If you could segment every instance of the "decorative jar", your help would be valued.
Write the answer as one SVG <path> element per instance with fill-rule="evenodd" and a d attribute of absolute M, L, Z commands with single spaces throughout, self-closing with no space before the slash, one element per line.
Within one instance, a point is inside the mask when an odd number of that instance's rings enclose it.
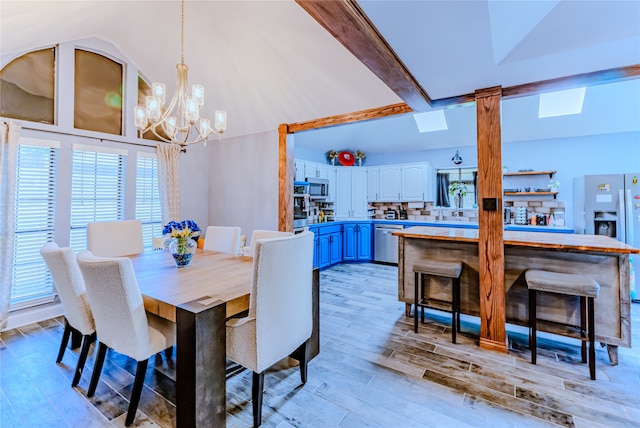
<path fill-rule="evenodd" d="M 171 238 L 168 243 L 168 248 L 173 257 L 177 267 L 184 267 L 188 266 L 197 247 L 197 243 L 190 237 L 181 237 L 179 238 Z"/>

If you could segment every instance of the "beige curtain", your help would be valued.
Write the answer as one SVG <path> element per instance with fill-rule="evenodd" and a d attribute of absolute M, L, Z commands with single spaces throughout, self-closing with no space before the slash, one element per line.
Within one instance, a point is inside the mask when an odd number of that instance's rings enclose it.
<path fill-rule="evenodd" d="M 15 224 L 15 200 L 17 156 L 17 149 L 21 125 L 15 122 L 0 122 L 0 251 L 0 331 L 6 327 L 10 304 L 12 281 L 12 270 Z"/>
<path fill-rule="evenodd" d="M 157 147 L 158 173 L 159 190 L 162 206 L 162 220 L 165 225 L 171 221 L 180 221 L 180 158 L 180 149 L 179 145 L 159 143 Z"/>

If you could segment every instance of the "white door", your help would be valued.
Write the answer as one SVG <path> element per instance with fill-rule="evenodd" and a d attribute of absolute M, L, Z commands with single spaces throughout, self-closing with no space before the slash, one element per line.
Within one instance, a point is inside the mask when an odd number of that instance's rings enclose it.
<path fill-rule="evenodd" d="M 379 188 L 379 168 L 375 167 L 367 167 L 367 197 L 368 201 L 373 202 L 378 200 Z"/>
<path fill-rule="evenodd" d="M 294 159 L 294 180 L 297 181 L 304 181 L 305 179 L 305 162 L 303 161 L 298 159 Z"/>
<path fill-rule="evenodd" d="M 401 169 L 398 165 L 393 167 L 379 167 L 379 196 L 378 200 L 383 201 L 399 201 L 400 197 Z"/>
<path fill-rule="evenodd" d="M 336 219 L 350 218 L 351 208 L 351 196 L 352 192 L 351 185 L 351 170 L 345 167 L 336 167 L 336 186 L 335 209 L 335 215 Z"/>
<path fill-rule="evenodd" d="M 401 201 L 424 201 L 424 191 L 423 186 L 424 180 L 423 173 L 424 173 L 422 165 L 402 166 L 402 178 Z"/>
<path fill-rule="evenodd" d="M 363 219 L 367 218 L 367 180 L 366 171 L 362 168 L 355 167 L 350 171 L 352 172 L 351 183 L 352 194 L 351 199 L 351 218 Z"/>

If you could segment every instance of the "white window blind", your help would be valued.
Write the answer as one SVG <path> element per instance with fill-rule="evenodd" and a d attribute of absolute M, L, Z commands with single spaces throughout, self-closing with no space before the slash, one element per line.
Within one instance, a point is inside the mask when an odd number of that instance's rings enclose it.
<path fill-rule="evenodd" d="M 152 236 L 162 236 L 162 223 L 161 206 L 158 182 L 158 164 L 155 154 L 148 154 L 138 153 L 136 168 L 136 219 L 142 221 L 144 249 L 152 249 Z"/>
<path fill-rule="evenodd" d="M 15 240 L 13 258 L 13 281 L 11 295 L 11 311 L 52 301 L 55 296 L 53 282 L 45 263 L 40 254 L 40 248 L 47 242 L 54 241 L 55 202 L 57 159 L 57 148 L 43 145 L 19 144 L 17 158 L 16 201 Z"/>
<path fill-rule="evenodd" d="M 85 146 L 74 146 L 73 155 L 72 181 L 70 246 L 76 251 L 87 249 L 86 231 L 88 222 L 101 221 L 124 220 L 125 165 L 126 159 L 125 153 L 117 151 L 94 151 Z"/>

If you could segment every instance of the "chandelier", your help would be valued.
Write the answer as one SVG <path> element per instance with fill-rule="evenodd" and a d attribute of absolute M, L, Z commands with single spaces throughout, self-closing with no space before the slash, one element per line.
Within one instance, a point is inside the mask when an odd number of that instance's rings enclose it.
<path fill-rule="evenodd" d="M 166 100 L 166 88 L 164 83 L 152 83 L 152 95 L 146 97 L 146 107 L 138 106 L 134 107 L 135 124 L 139 131 L 139 137 L 150 130 L 161 141 L 180 145 L 183 149 L 188 145 L 203 142 L 206 147 L 206 140 L 214 131 L 218 133 L 219 139 L 226 128 L 227 111 L 215 110 L 214 125 L 212 129 L 210 119 L 200 118 L 200 108 L 204 103 L 204 89 L 202 85 L 194 84 L 189 93 L 188 82 L 188 68 L 184 61 L 184 0 L 182 0 L 181 19 L 181 61 L 176 66 L 178 73 L 177 86 L 176 91 L 168 106 L 164 108 Z"/>

